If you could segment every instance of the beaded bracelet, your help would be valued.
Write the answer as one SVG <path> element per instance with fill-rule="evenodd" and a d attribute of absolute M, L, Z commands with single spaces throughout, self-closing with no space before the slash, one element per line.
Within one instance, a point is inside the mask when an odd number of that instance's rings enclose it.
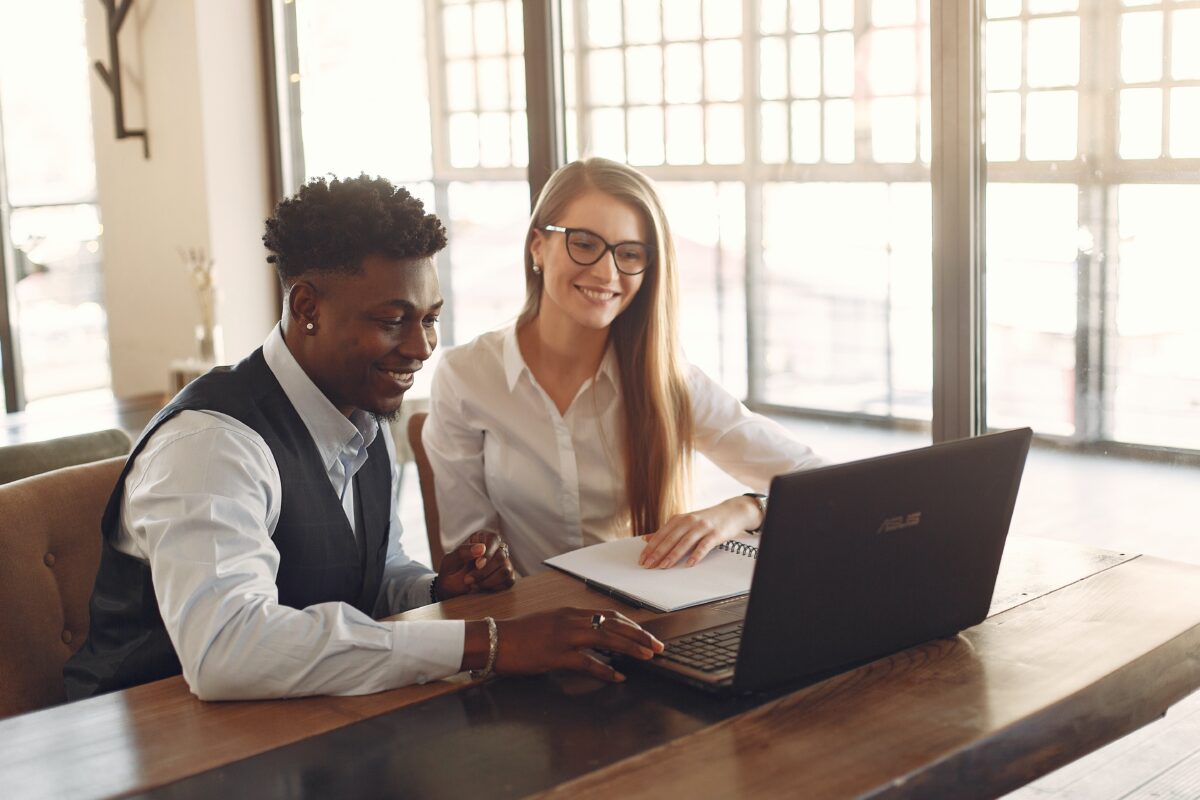
<path fill-rule="evenodd" d="M 431 603 L 435 604 L 439 602 L 437 591 L 438 575 L 435 574 L 434 577 L 429 586 L 429 594 Z"/>

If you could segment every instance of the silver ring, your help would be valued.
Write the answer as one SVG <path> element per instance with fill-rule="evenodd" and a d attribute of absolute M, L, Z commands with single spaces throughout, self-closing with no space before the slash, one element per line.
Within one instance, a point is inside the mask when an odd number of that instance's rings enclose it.
<path fill-rule="evenodd" d="M 510 559 L 510 551 L 509 547 L 506 542 L 501 541 L 499 547 L 501 553 L 505 559 Z"/>
<path fill-rule="evenodd" d="M 606 619 L 604 615 L 600 613 L 596 613 L 592 615 L 591 622 L 591 626 L 593 630 L 599 630 Z"/>

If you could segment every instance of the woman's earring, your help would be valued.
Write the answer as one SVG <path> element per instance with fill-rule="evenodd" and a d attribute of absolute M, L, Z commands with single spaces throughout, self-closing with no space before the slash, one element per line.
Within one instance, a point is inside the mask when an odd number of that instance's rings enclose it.
<path fill-rule="evenodd" d="M 309 335 L 314 335 L 315 331 L 315 324 L 311 321 L 306 324 L 305 328 Z"/>
<path fill-rule="evenodd" d="M 537 264 L 532 264 L 532 272 L 535 274 L 541 274 L 542 270 L 541 266 Z"/>

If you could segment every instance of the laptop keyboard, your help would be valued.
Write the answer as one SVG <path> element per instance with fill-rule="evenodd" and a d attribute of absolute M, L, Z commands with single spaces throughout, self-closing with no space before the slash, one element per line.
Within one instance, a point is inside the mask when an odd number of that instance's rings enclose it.
<path fill-rule="evenodd" d="M 665 650 L 660 657 L 703 672 L 715 672 L 735 666 L 743 629 L 743 621 L 731 625 L 713 628 L 673 639 L 667 640 Z"/>

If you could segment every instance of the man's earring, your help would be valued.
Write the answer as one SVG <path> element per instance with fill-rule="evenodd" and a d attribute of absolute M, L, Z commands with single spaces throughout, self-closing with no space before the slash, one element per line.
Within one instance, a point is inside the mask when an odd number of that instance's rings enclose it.
<path fill-rule="evenodd" d="M 305 328 L 309 335 L 315 335 L 315 324 L 311 321 L 306 324 Z"/>

